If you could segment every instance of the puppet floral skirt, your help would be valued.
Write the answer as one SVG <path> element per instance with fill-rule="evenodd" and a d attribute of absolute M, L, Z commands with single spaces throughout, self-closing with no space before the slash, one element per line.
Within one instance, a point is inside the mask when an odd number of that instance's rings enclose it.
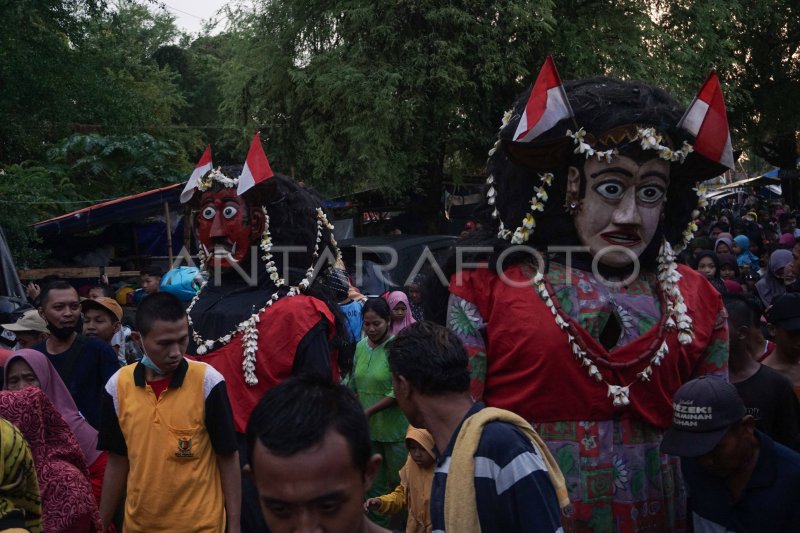
<path fill-rule="evenodd" d="M 662 432 L 638 420 L 611 420 L 607 421 L 542 423 L 535 426 L 559 464 L 566 481 L 571 503 L 562 517 L 564 531 L 579 533 L 673 532 L 686 530 L 686 500 L 678 459 L 659 453 Z"/>

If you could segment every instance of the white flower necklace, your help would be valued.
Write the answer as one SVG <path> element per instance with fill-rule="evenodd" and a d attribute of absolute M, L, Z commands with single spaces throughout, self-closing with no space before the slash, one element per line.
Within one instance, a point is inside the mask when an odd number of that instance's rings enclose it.
<path fill-rule="evenodd" d="M 665 338 L 651 358 L 647 366 L 640 372 L 635 375 L 637 379 L 624 386 L 608 382 L 587 351 L 579 342 L 571 330 L 571 324 L 560 315 L 558 306 L 553 300 L 542 273 L 538 272 L 532 277 L 536 292 L 551 312 L 558 327 L 565 332 L 572 352 L 581 367 L 586 368 L 589 377 L 607 386 L 607 396 L 611 398 L 615 408 L 630 405 L 630 387 L 638 381 L 648 382 L 654 371 L 654 367 L 658 367 L 670 351 Z M 689 344 L 694 337 L 691 318 L 686 314 L 687 310 L 681 294 L 676 283 L 681 277 L 674 259 L 674 254 L 668 242 L 664 239 L 658 259 L 658 277 L 662 294 L 666 296 L 666 310 L 667 316 L 663 328 L 668 332 L 678 329 L 678 341 L 684 345 Z"/>
<path fill-rule="evenodd" d="M 315 247 L 311 266 L 307 269 L 305 277 L 295 286 L 290 286 L 280 277 L 271 251 L 273 246 L 269 229 L 269 218 L 266 209 L 262 207 L 262 211 L 265 218 L 265 227 L 259 247 L 263 253 L 261 257 L 265 262 L 265 269 L 277 290 L 283 286 L 289 286 L 288 291 L 282 296 L 278 290 L 271 295 L 260 309 L 238 324 L 232 331 L 215 339 L 203 339 L 196 330 L 191 318 L 191 312 L 208 282 L 207 278 L 196 293 L 187 309 L 187 315 L 192 337 L 197 347 L 197 356 L 204 356 L 216 346 L 221 347 L 231 342 L 237 334 L 242 333 L 243 356 L 242 367 L 246 383 L 252 387 L 259 382 L 255 372 L 255 364 L 259 337 L 258 324 L 263 313 L 276 302 L 283 297 L 294 297 L 309 287 L 315 275 L 315 263 L 318 258 L 322 236 L 322 227 L 324 226 L 331 231 L 331 243 L 337 250 L 337 261 L 341 258 L 333 234 L 333 226 L 328 220 L 322 208 L 317 208 L 317 226 Z M 199 254 L 202 271 L 207 272 L 207 261 L 201 247 Z"/>

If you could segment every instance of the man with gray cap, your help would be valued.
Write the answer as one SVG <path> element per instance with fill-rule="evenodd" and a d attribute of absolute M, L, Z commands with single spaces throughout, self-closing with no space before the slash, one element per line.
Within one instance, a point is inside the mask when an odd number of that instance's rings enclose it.
<path fill-rule="evenodd" d="M 16 343 L 14 350 L 30 348 L 36 344 L 45 340 L 49 333 L 46 323 L 35 308 L 24 312 L 16 322 L 8 324 L 1 324 L 2 328 L 13 333 L 16 339 Z"/>
<path fill-rule="evenodd" d="M 734 386 L 719 378 L 711 376 L 703 376 L 683 384 L 674 395 L 672 427 L 666 432 L 661 445 L 662 452 L 680 457 L 695 532 L 774 532 L 797 531 L 800 521 L 800 455 L 755 429 L 755 419 L 747 411 Z"/>

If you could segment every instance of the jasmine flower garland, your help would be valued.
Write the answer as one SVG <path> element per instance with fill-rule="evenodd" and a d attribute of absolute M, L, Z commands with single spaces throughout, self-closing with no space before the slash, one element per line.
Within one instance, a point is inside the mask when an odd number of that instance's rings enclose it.
<path fill-rule="evenodd" d="M 691 343 L 694 337 L 691 318 L 687 315 L 687 309 L 677 284 L 680 277 L 674 258 L 674 254 L 668 242 L 664 239 L 658 259 L 658 277 L 662 293 L 667 299 L 667 316 L 664 329 L 668 332 L 678 329 L 678 342 L 684 345 Z M 616 408 L 630 405 L 630 388 L 636 381 L 623 385 L 609 383 L 587 352 L 578 342 L 576 338 L 570 331 L 570 324 L 561 316 L 546 284 L 544 276 L 540 271 L 533 276 L 533 283 L 537 293 L 551 312 L 558 327 L 565 332 L 572 352 L 577 361 L 586 371 L 589 377 L 607 386 L 607 394 Z M 669 348 L 665 338 L 651 358 L 648 365 L 636 375 L 637 380 L 643 382 L 649 381 L 655 370 L 669 353 Z"/>

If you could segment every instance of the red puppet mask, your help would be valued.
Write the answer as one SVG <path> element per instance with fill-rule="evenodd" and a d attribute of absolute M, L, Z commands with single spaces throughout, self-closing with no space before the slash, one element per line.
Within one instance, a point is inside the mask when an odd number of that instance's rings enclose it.
<path fill-rule="evenodd" d="M 233 189 L 227 188 L 221 190 L 203 192 L 200 197 L 200 206 L 195 218 L 195 226 L 200 243 L 212 265 L 218 261 L 222 268 L 230 268 L 233 263 L 239 263 L 248 257 L 251 246 L 257 245 L 264 229 L 264 218 L 260 209 L 252 209 L 246 203 Z"/>

